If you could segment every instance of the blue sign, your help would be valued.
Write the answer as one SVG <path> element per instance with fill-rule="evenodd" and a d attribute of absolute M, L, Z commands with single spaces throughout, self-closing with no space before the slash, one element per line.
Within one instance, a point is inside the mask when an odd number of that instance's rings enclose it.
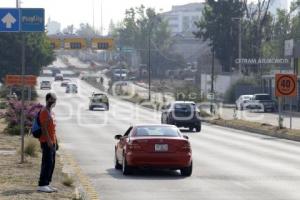
<path fill-rule="evenodd" d="M 43 9 L 37 8 L 39 9 L 31 8 L 24 8 L 26 9 L 21 9 L 21 14 L 20 18 L 21 30 L 23 32 L 44 32 L 45 30 L 45 10 Z"/>
<path fill-rule="evenodd" d="M 7 9 L 0 9 L 0 32 L 19 32 L 20 30 L 20 10 L 18 9 L 9 8 Z"/>

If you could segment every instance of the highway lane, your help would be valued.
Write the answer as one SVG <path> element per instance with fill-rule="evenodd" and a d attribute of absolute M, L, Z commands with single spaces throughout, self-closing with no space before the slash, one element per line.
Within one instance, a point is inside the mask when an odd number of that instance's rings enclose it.
<path fill-rule="evenodd" d="M 192 177 L 182 178 L 178 172 L 160 171 L 140 171 L 133 175 L 124 177 L 121 172 L 114 169 L 114 135 L 124 133 L 131 124 L 142 123 L 160 123 L 160 114 L 114 98 L 110 99 L 111 108 L 110 112 L 102 111 L 88 111 L 88 98 L 95 89 L 80 80 L 76 80 L 79 84 L 79 95 L 66 94 L 59 84 L 54 84 L 54 90 L 58 97 L 58 103 L 55 109 L 58 134 L 64 148 L 74 156 L 84 173 L 88 175 L 102 200 L 114 200 L 118 199 L 131 200 L 180 200 L 184 199 L 191 200 L 224 200 L 300 200 L 300 187 L 300 148 L 298 143 L 215 126 L 204 125 L 202 133 L 183 132 L 190 137 L 193 149 L 194 169 Z M 47 91 L 39 91 L 42 100 Z"/>

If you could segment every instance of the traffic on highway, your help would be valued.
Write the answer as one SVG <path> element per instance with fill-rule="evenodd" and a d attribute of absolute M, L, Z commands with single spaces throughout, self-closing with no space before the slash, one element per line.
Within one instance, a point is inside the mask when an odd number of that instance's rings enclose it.
<path fill-rule="evenodd" d="M 300 200 L 300 79 L 300 17 L 300 0 L 162 0 L 117 1 L 113 0 L 68 1 L 50 0 L 36 1 L 32 0 L 20 1 L 1 0 L 0 7 L 0 200 L 22 199 L 43 200 L 59 199 L 116 200 Z"/>
<path fill-rule="evenodd" d="M 107 93 L 78 78 L 70 78 L 70 83 L 78 86 L 78 92 L 69 96 L 61 85 L 61 81 L 55 81 L 54 78 L 40 77 L 38 81 L 50 80 L 53 92 L 57 94 L 57 105 L 54 109 L 58 126 L 57 130 L 61 139 L 61 147 L 72 153 L 83 170 L 92 181 L 96 189 L 103 199 L 113 199 L 121 197 L 125 199 L 151 199 L 155 198 L 178 199 L 183 195 L 188 199 L 197 199 L 201 196 L 205 199 L 225 198 L 242 199 L 246 197 L 250 199 L 260 198 L 267 199 L 297 199 L 298 167 L 298 154 L 300 150 L 296 142 L 278 139 L 269 136 L 259 135 L 244 131 L 230 129 L 207 124 L 205 118 L 199 114 L 204 106 L 190 101 L 175 101 L 165 105 L 161 111 L 138 105 Z M 101 106 L 90 109 L 91 102 L 95 97 L 100 98 Z M 125 192 L 115 192 L 124 190 L 133 192 L 140 191 L 134 197 Z M 46 90 L 38 90 L 41 98 L 49 91 Z M 252 115 L 264 115 L 264 113 L 251 111 Z M 155 193 L 149 193 L 149 187 L 155 187 Z M 109 101 L 109 111 L 105 103 Z M 172 115 L 172 121 L 166 119 Z M 200 126 L 200 130 L 196 127 Z"/>

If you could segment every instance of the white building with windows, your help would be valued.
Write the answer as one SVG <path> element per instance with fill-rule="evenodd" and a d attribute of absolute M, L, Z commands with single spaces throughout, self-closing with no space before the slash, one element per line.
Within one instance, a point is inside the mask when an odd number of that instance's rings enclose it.
<path fill-rule="evenodd" d="M 60 23 L 55 21 L 51 21 L 51 20 L 49 17 L 47 24 L 47 29 L 48 35 L 54 35 L 60 33 L 61 29 L 61 25 Z"/>
<path fill-rule="evenodd" d="M 184 35 L 188 35 L 192 34 L 192 32 L 197 30 L 197 28 L 195 24 L 195 22 L 200 20 L 202 16 L 202 11 L 204 7 L 204 3 L 192 3 L 184 5 L 173 6 L 171 11 L 167 12 L 166 12 L 162 14 L 167 21 L 169 25 L 172 35 L 182 34 Z"/>

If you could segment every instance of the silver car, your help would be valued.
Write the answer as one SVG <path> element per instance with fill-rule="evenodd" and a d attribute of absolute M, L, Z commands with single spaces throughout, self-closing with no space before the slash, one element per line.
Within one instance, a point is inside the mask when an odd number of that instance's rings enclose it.
<path fill-rule="evenodd" d="M 250 102 L 253 97 L 253 95 L 241 95 L 236 101 L 236 109 L 238 110 L 242 110 L 246 109 L 246 105 Z"/>
<path fill-rule="evenodd" d="M 49 81 L 42 81 L 40 84 L 40 88 L 41 90 L 46 89 L 51 90 L 51 82 Z"/>

